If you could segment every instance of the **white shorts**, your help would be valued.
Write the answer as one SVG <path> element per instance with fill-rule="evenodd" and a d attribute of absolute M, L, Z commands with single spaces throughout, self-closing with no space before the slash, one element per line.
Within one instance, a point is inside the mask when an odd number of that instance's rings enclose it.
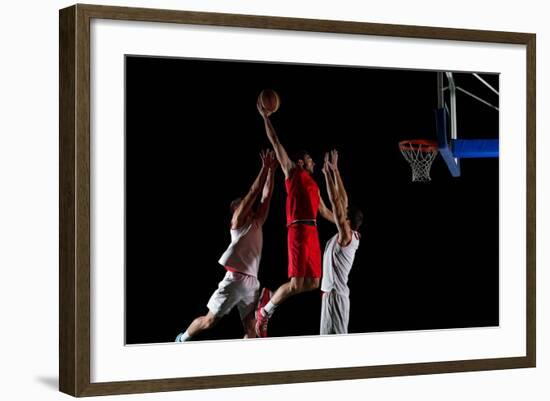
<path fill-rule="evenodd" d="M 347 334 L 348 330 L 350 303 L 348 295 L 341 295 L 333 291 L 329 292 L 323 293 L 322 299 L 321 312 L 320 333 L 321 335 L 330 334 Z"/>
<path fill-rule="evenodd" d="M 237 306 L 242 321 L 255 309 L 258 301 L 260 284 L 256 277 L 235 272 L 227 271 L 222 281 L 219 282 L 218 288 L 212 295 L 208 302 L 207 307 L 214 316 L 221 317 L 227 314 L 236 306 Z"/>

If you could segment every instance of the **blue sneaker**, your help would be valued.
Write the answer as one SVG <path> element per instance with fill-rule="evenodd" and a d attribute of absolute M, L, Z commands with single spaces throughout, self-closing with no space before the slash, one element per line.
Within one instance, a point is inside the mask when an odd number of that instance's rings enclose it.
<path fill-rule="evenodd" d="M 175 340 L 175 342 L 184 342 L 182 338 L 183 338 L 184 333 L 183 332 L 179 334 L 178 335 Z"/>

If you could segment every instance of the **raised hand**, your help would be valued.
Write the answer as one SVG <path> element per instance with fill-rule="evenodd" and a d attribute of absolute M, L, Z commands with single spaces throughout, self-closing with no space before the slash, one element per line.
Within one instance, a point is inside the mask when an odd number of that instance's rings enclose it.
<path fill-rule="evenodd" d="M 334 148 L 331 152 L 331 166 L 334 170 L 338 169 L 338 164 L 337 166 L 338 160 L 338 151 L 335 149 Z"/>
<path fill-rule="evenodd" d="M 324 160 L 324 164 L 323 169 L 327 168 L 327 172 L 332 171 L 330 170 L 335 171 L 337 168 L 335 164 L 334 164 L 332 160 L 334 160 L 333 152 L 335 152 L 334 150 L 329 153 L 325 153 Z M 336 151 L 336 162 L 338 157 Z M 329 158 L 330 156 L 330 160 Z"/>
<path fill-rule="evenodd" d="M 260 151 L 260 157 L 262 162 L 262 166 L 268 169 L 273 169 L 277 167 L 278 163 L 278 162 L 275 157 L 274 151 L 268 149 Z"/>
<path fill-rule="evenodd" d="M 275 156 L 274 151 L 270 150 L 265 150 L 264 156 L 265 155 L 264 165 L 265 167 L 270 169 L 274 169 L 277 167 L 278 163 Z"/>
<path fill-rule="evenodd" d="M 273 150 L 269 150 L 269 152 L 270 160 L 269 158 L 270 163 L 269 167 L 273 170 L 275 170 L 279 165 L 279 163 Z"/>
<path fill-rule="evenodd" d="M 260 99 L 258 96 L 257 103 L 257 108 L 261 116 L 265 118 L 272 114 L 272 113 L 265 109 L 261 103 Z"/>
<path fill-rule="evenodd" d="M 324 156 L 324 161 L 322 169 L 322 171 L 325 175 L 329 173 L 331 166 L 329 160 L 329 154 L 327 151 Z"/>

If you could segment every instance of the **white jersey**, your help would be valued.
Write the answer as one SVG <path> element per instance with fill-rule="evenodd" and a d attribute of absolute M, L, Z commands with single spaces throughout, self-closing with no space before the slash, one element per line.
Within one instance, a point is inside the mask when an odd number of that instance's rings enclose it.
<path fill-rule="evenodd" d="M 348 280 L 348 276 L 352 267 L 356 251 L 359 246 L 359 234 L 353 230 L 351 243 L 344 247 L 338 244 L 338 234 L 334 235 L 327 243 L 325 249 L 323 259 L 323 275 L 320 289 L 324 292 L 328 292 L 332 291 L 345 296 L 349 295 L 349 289 L 347 285 Z"/>
<path fill-rule="evenodd" d="M 259 268 L 263 243 L 263 235 L 261 226 L 256 221 L 252 221 L 251 223 L 240 228 L 230 230 L 231 242 L 229 246 L 218 261 L 221 265 L 251 276 L 257 277 Z"/>

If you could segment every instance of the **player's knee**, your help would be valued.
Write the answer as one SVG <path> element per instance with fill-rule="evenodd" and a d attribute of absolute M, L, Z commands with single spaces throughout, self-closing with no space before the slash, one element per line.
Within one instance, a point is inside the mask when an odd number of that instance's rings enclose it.
<path fill-rule="evenodd" d="M 202 317 L 202 325 L 204 329 L 209 329 L 213 327 L 216 323 L 216 321 L 217 321 L 215 317 L 211 315 L 207 315 Z"/>
<path fill-rule="evenodd" d="M 297 293 L 297 288 L 298 288 L 297 284 L 291 281 L 289 286 L 288 289 L 289 295 L 292 295 Z"/>
<path fill-rule="evenodd" d="M 318 289 L 320 286 L 320 281 L 318 278 L 314 278 L 316 279 L 308 280 L 305 284 L 306 287 L 307 285 L 307 290 L 309 290 L 309 291 Z"/>
<path fill-rule="evenodd" d="M 298 294 L 299 293 L 304 291 L 304 285 L 303 281 L 300 281 L 292 280 L 290 283 L 289 289 L 290 295 Z"/>

